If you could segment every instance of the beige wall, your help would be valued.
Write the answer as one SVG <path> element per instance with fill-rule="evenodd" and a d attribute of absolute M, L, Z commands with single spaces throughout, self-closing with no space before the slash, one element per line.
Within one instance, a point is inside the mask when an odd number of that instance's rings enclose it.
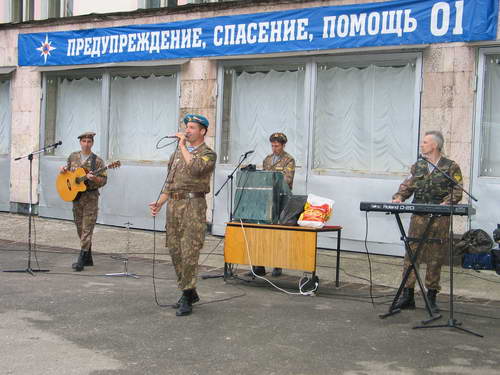
<path fill-rule="evenodd" d="M 474 87 L 476 48 L 464 43 L 430 45 L 423 49 L 423 74 L 421 120 L 421 130 L 439 129 L 443 131 L 447 144 L 445 148 L 449 157 L 458 161 L 462 167 L 467 183 L 470 175 L 471 145 L 475 91 Z M 41 74 L 29 66 L 17 70 L 13 77 L 12 100 L 12 155 L 19 155 L 39 147 L 38 137 L 40 124 L 40 91 Z M 217 66 L 216 61 L 201 58 L 192 60 L 182 66 L 181 83 L 180 116 L 190 112 L 199 112 L 207 115 L 211 124 L 215 124 L 217 81 L 216 83 Z M 153 23 L 158 23 L 242 13 L 247 13 L 331 5 L 359 3 L 364 1 L 329 1 L 259 6 L 251 6 L 235 9 L 201 12 L 177 12 L 171 15 L 167 15 L 122 19 L 104 22 L 73 24 L 57 26 L 38 26 L 22 29 L 22 33 L 31 32 L 56 31 Z M 12 161 L 11 170 L 11 202 L 28 202 L 28 172 L 26 166 Z M 17 64 L 17 39 L 18 29 L 0 30 L 0 66 L 11 66 Z M 208 143 L 213 147 L 215 126 L 210 126 Z M 376 48 L 365 48 L 363 52 L 380 51 Z M 342 53 L 340 49 L 331 53 Z M 36 162 L 35 171 L 39 170 Z"/>
<path fill-rule="evenodd" d="M 422 132 L 433 129 L 441 130 L 445 138 L 445 151 L 450 157 L 458 162 L 462 167 L 466 185 L 470 177 L 470 164 L 472 148 L 472 133 L 474 102 L 475 94 L 474 90 L 476 49 L 463 43 L 454 43 L 452 44 L 432 45 L 424 50 L 424 65 L 421 116 L 421 128 Z"/>

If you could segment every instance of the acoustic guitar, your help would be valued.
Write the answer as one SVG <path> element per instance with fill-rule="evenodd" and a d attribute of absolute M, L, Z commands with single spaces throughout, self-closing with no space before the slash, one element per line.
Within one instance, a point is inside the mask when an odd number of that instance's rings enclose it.
<path fill-rule="evenodd" d="M 64 173 L 59 174 L 56 180 L 56 187 L 59 194 L 61 198 L 65 201 L 73 201 L 76 197 L 79 192 L 87 191 L 87 187 L 84 182 L 89 179 L 86 176 L 88 172 L 83 168 L 79 167 L 74 171 L 68 171 Z M 115 161 L 103 167 L 92 172 L 92 174 L 97 175 L 102 172 L 108 169 L 112 169 L 120 167 L 121 163 L 120 161 Z"/>

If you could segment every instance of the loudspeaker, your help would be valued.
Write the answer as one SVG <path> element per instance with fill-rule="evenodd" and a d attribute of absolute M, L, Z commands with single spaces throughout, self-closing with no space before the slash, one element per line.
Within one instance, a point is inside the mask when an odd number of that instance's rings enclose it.
<path fill-rule="evenodd" d="M 241 220 L 244 222 L 270 224 L 277 224 L 280 212 L 280 201 L 282 196 L 290 194 L 290 190 L 281 172 L 263 171 L 238 171 L 236 175 L 236 188 L 233 218 L 238 221 Z"/>
<path fill-rule="evenodd" d="M 278 224 L 282 225 L 293 226 L 297 225 L 297 222 L 301 213 L 304 211 L 304 207 L 307 201 L 307 195 L 287 195 L 282 197 L 281 202 L 281 207 L 283 207 L 280 214 Z"/>

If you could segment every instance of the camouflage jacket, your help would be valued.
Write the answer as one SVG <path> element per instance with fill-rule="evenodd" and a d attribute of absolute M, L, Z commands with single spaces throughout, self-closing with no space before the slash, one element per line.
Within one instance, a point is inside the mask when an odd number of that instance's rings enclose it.
<path fill-rule="evenodd" d="M 81 154 L 79 150 L 75 152 L 71 153 L 67 160 L 67 168 L 72 171 L 76 170 L 78 168 L 82 167 L 88 172 L 92 170 L 91 163 L 94 153 L 92 153 L 82 165 L 81 160 Z M 103 171 L 96 176 L 103 177 L 102 183 L 99 183 L 88 180 L 85 181 L 88 190 L 95 190 L 104 186 L 107 182 L 107 175 L 106 171 Z M 105 166 L 104 162 L 101 158 L 96 155 L 96 165 L 95 170 L 99 169 Z"/>
<path fill-rule="evenodd" d="M 211 175 L 215 167 L 216 157 L 216 153 L 204 143 L 191 152 L 193 156 L 191 163 L 187 164 L 183 157 L 180 149 L 177 149 L 171 156 L 169 162 L 169 171 L 165 185 L 162 192 L 164 193 L 176 191 L 177 192 L 203 192 L 208 193 L 210 190 L 210 181 Z"/>
<path fill-rule="evenodd" d="M 295 172 L 295 161 L 293 157 L 289 154 L 285 152 L 283 152 L 280 159 L 275 163 L 273 165 L 273 154 L 268 155 L 263 162 L 263 170 L 283 172 L 285 179 L 291 190 L 292 189 L 294 176 Z"/>
<path fill-rule="evenodd" d="M 401 184 L 397 193 L 393 195 L 393 199 L 399 199 L 403 201 L 414 195 L 413 203 L 428 203 L 432 204 L 451 203 L 450 188 L 450 182 L 442 173 L 435 169 L 431 172 L 429 171 L 428 164 L 425 160 L 420 160 L 411 167 L 411 174 Z M 442 156 L 437 165 L 442 170 L 452 177 L 461 185 L 463 185 L 461 170 L 457 163 Z M 462 199 L 462 191 L 458 188 L 453 189 L 453 203 L 456 204 Z"/>

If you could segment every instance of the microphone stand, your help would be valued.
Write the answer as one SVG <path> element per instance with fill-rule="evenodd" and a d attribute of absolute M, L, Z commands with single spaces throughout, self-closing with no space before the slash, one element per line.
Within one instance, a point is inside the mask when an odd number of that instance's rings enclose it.
<path fill-rule="evenodd" d="M 446 324 L 417 326 L 414 329 L 423 328 L 454 328 L 469 333 L 478 337 L 484 337 L 482 335 L 461 327 L 462 323 L 457 321 L 454 317 L 454 310 L 453 301 L 454 297 L 453 290 L 453 256 L 454 252 L 453 233 L 453 221 L 454 211 L 453 190 L 457 187 L 463 192 L 467 194 L 471 199 L 477 202 L 477 198 L 464 189 L 459 183 L 427 158 L 421 156 L 421 158 L 434 167 L 438 171 L 442 173 L 451 183 L 450 188 L 450 212 L 449 235 L 449 262 L 450 284 L 449 309 L 449 318 Z"/>
<path fill-rule="evenodd" d="M 30 273 L 33 277 L 35 272 L 48 272 L 51 270 L 45 269 L 32 269 L 31 265 L 32 243 L 32 224 L 34 220 L 32 213 L 33 212 L 32 193 L 33 186 L 32 177 L 33 177 L 32 172 L 33 156 L 44 152 L 49 150 L 53 148 L 57 148 L 62 142 L 56 143 L 42 148 L 27 155 L 18 157 L 14 159 L 16 161 L 27 158 L 29 161 L 29 206 L 28 217 L 29 221 L 28 228 L 28 263 L 26 269 L 18 270 L 2 270 L 2 272 L 21 273 Z"/>
<path fill-rule="evenodd" d="M 216 198 L 227 184 L 229 181 L 230 189 L 230 217 L 229 221 L 231 222 L 233 218 L 233 177 L 236 171 L 240 168 L 241 164 L 245 161 L 250 153 L 246 151 L 246 153 L 240 156 L 240 159 L 237 165 L 231 173 L 227 177 L 223 184 L 220 187 L 215 194 Z M 224 267 L 224 273 L 220 275 L 202 275 L 202 279 L 219 278 L 223 278 L 225 279 L 228 272 L 228 266 L 225 262 Z M 233 277 L 231 270 L 229 273 Z"/>

